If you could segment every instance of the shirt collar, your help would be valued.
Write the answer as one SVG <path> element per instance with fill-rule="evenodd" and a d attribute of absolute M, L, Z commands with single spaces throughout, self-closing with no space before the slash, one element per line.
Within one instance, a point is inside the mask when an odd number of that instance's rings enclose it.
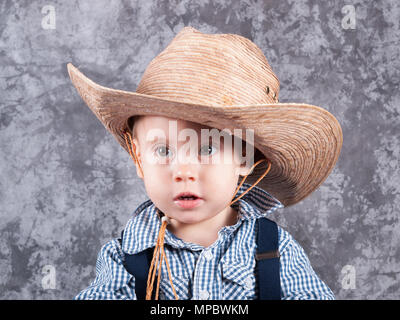
<path fill-rule="evenodd" d="M 161 223 L 155 205 L 151 200 L 147 200 L 137 207 L 132 217 L 128 222 L 124 231 L 124 236 L 122 248 L 125 253 L 134 254 L 154 246 L 157 240 L 159 230 Z M 239 227 L 243 220 L 250 219 L 257 219 L 268 215 L 272 213 L 276 210 L 284 207 L 280 201 L 264 190 L 254 185 L 252 189 L 231 205 L 239 212 L 239 219 L 236 225 L 224 227 L 226 232 L 231 233 Z M 165 237 L 165 242 L 177 248 L 186 248 L 194 250 L 200 250 L 203 248 L 196 244 L 186 242 L 176 237 L 171 233 L 167 231 Z M 234 200 L 252 186 L 250 184 L 244 183 L 239 189 Z"/>
<path fill-rule="evenodd" d="M 282 203 L 268 192 L 256 186 L 255 186 L 235 203 L 231 206 L 239 210 L 238 211 L 242 214 L 244 218 L 255 218 L 255 219 L 266 216 L 272 213 L 276 210 L 285 206 Z M 244 183 L 239 189 L 234 199 L 235 199 L 251 187 L 251 184 Z M 235 206 L 238 201 L 241 204 Z"/>

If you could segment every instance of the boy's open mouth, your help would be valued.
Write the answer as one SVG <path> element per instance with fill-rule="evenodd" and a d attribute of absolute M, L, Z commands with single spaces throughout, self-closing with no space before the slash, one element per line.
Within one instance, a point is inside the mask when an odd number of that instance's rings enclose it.
<path fill-rule="evenodd" d="M 174 201 L 179 200 L 195 200 L 200 198 L 199 196 L 193 193 L 189 192 L 182 192 L 178 194 L 178 195 L 174 197 Z"/>
<path fill-rule="evenodd" d="M 174 197 L 174 202 L 179 206 L 183 208 L 188 209 L 193 208 L 199 205 L 199 204 L 204 200 L 195 194 L 190 192 L 183 192 Z"/>
<path fill-rule="evenodd" d="M 198 198 L 195 196 L 181 196 L 177 199 L 182 200 L 194 200 Z"/>

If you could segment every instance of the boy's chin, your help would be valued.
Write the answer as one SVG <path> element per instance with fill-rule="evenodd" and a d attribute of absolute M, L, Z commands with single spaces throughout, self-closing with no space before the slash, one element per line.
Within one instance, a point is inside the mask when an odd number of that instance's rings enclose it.
<path fill-rule="evenodd" d="M 183 224 L 193 224 L 200 223 L 206 220 L 208 220 L 207 217 L 202 217 L 202 215 L 198 213 L 200 212 L 190 211 L 183 211 L 179 212 L 174 212 L 171 216 L 170 214 L 170 218 L 175 220 L 177 222 Z"/>

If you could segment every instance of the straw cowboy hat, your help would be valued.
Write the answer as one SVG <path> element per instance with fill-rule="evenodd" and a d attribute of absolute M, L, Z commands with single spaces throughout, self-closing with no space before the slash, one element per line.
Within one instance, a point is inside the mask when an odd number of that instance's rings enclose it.
<path fill-rule="evenodd" d="M 325 181 L 337 162 L 343 142 L 342 129 L 336 118 L 326 110 L 320 107 L 303 103 L 278 103 L 280 83 L 260 48 L 247 38 L 234 34 L 205 34 L 191 27 L 184 27 L 172 40 L 168 46 L 149 63 L 135 92 L 124 91 L 105 87 L 93 82 L 69 62 L 67 66 L 70 78 L 82 98 L 97 117 L 125 150 L 129 152 L 123 133 L 128 129 L 128 118 L 137 115 L 159 115 L 199 123 L 222 130 L 252 129 L 254 133 L 254 145 L 271 163 L 270 171 L 257 185 L 274 196 L 286 206 L 292 205 L 307 197 Z M 254 169 L 247 179 L 248 184 L 255 182 L 266 169 L 261 165 Z"/>

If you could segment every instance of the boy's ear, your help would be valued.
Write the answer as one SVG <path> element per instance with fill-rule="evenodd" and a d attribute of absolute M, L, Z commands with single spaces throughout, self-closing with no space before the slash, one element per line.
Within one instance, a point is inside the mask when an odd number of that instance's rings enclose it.
<path fill-rule="evenodd" d="M 245 177 L 243 176 L 249 175 L 253 171 L 252 166 L 251 159 L 254 159 L 254 154 L 251 153 L 247 156 L 246 157 L 247 152 L 247 148 L 248 146 L 245 140 L 241 140 L 241 149 L 238 149 L 238 152 L 241 152 L 241 157 L 235 158 L 235 161 L 239 161 L 237 163 L 236 170 L 236 174 Z M 235 157 L 238 156 L 238 153 L 235 153 Z"/>
<path fill-rule="evenodd" d="M 141 163 L 141 155 L 138 140 L 136 138 L 132 138 L 132 140 L 135 146 L 136 156 Z M 142 179 L 144 178 L 143 173 L 140 168 L 138 163 L 135 163 L 137 175 Z"/>
<path fill-rule="evenodd" d="M 242 164 L 236 167 L 236 174 L 241 175 L 239 176 L 244 176 L 248 175 L 253 171 L 251 167 L 252 166 L 247 165 L 247 163 L 245 160 Z"/>
<path fill-rule="evenodd" d="M 245 176 L 251 174 L 252 170 L 253 171 L 251 162 L 249 158 L 247 157 L 246 156 L 246 144 L 243 140 L 242 143 L 242 152 L 240 161 L 242 161 L 236 168 L 236 174 L 244 177 Z"/>

